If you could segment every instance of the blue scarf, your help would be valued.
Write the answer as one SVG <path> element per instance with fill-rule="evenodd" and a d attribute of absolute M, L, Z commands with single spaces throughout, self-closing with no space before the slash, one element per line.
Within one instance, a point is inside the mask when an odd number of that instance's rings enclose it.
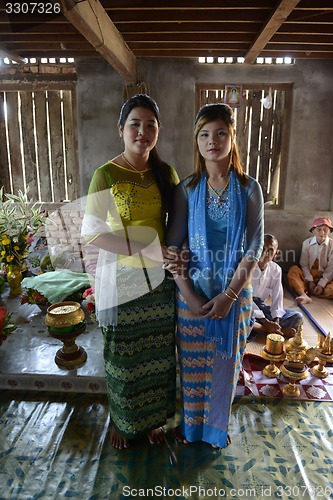
<path fill-rule="evenodd" d="M 216 293 L 214 289 L 212 264 L 208 247 L 206 225 L 207 199 L 206 174 L 204 174 L 195 189 L 189 192 L 188 204 L 189 208 L 188 227 L 188 232 L 191 257 L 191 262 L 189 270 L 192 282 L 196 293 L 210 300 Z M 238 265 L 243 256 L 247 206 L 247 191 L 242 187 L 236 174 L 231 169 L 228 189 L 229 207 L 227 214 L 226 244 L 224 249 L 224 260 L 221 264 L 221 283 L 219 287 L 221 291 L 225 290 L 229 284 Z M 230 359 L 233 353 L 233 344 L 236 316 L 237 303 L 235 302 L 226 318 L 219 320 L 204 318 L 205 330 L 207 340 L 216 342 L 217 351 L 225 358 Z"/>

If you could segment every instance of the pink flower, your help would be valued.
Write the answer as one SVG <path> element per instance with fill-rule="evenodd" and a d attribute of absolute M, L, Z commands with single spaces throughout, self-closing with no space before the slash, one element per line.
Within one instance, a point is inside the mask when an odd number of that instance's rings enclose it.
<path fill-rule="evenodd" d="M 86 289 L 83 293 L 83 298 L 86 299 L 89 295 L 93 295 L 94 293 L 94 288 L 93 287 Z"/>
<path fill-rule="evenodd" d="M 30 245 L 34 240 L 34 236 L 31 234 L 29 234 L 27 240 L 27 244 Z"/>

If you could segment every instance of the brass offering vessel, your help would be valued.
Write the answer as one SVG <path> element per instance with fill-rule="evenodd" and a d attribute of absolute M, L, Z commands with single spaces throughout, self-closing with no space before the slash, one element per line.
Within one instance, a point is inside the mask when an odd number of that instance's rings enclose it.
<path fill-rule="evenodd" d="M 299 351 L 306 350 L 308 347 L 308 342 L 304 340 L 303 335 L 303 326 L 304 325 L 300 324 L 299 328 L 294 336 L 289 339 L 286 343 L 285 348 L 287 354 L 289 350 L 293 350 Z"/>
<path fill-rule="evenodd" d="M 266 338 L 266 343 L 265 347 L 261 351 L 261 356 L 266 360 L 270 362 L 262 371 L 265 376 L 269 378 L 276 378 L 280 373 L 280 369 L 274 364 L 285 359 L 286 355 L 284 348 L 284 342 L 285 340 L 283 336 L 278 334 L 268 334 Z"/>
<path fill-rule="evenodd" d="M 62 328 L 71 328 L 79 324 L 85 320 L 85 314 L 79 303 L 75 302 L 68 301 L 54 304 L 48 307 L 47 312 L 45 319 L 45 324 L 50 328 L 57 328 L 58 330 Z"/>
<path fill-rule="evenodd" d="M 300 395 L 300 391 L 295 382 L 305 379 L 309 377 L 309 372 L 305 363 L 308 358 L 306 350 L 291 350 L 291 349 L 287 352 L 286 359 L 281 367 L 281 373 L 289 380 L 289 384 L 283 387 L 282 391 L 286 396 L 293 397 L 297 397 Z"/>
<path fill-rule="evenodd" d="M 76 368 L 85 362 L 87 358 L 87 353 L 81 346 L 76 345 L 76 338 L 86 330 L 85 313 L 78 302 L 72 302 L 68 301 L 54 304 L 49 306 L 45 319 L 45 323 L 48 327 L 48 331 L 51 336 L 63 342 L 63 347 L 56 352 L 55 359 L 55 363 L 60 367 L 69 369 Z"/>
<path fill-rule="evenodd" d="M 329 373 L 325 366 L 327 362 L 333 362 L 333 340 L 329 332 L 324 340 L 322 336 L 318 337 L 318 345 L 316 349 L 316 354 L 319 360 L 318 364 L 311 368 L 310 373 L 318 378 L 322 379 L 328 377 Z"/>

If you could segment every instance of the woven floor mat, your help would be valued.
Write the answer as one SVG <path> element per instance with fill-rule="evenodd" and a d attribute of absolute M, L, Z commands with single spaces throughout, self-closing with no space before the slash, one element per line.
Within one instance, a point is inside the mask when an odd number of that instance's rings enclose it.
<path fill-rule="evenodd" d="M 260 351 L 264 348 L 266 341 L 266 333 L 259 333 L 252 341 L 248 343 L 246 347 L 245 354 L 254 356 L 261 357 Z M 305 316 L 303 327 L 303 337 L 306 342 L 308 342 L 310 348 L 317 345 L 318 336 L 318 332 L 307 318 Z"/>
<path fill-rule="evenodd" d="M 302 308 L 298 307 L 291 295 L 287 290 L 285 290 L 284 301 L 284 307 L 293 309 L 302 312 L 304 320 L 303 325 L 303 338 L 308 342 L 309 346 L 314 346 L 317 344 L 318 336 L 322 331 L 316 326 L 316 323 L 327 333 L 331 332 L 331 337 L 333 333 L 333 300 L 325 299 L 313 298 L 313 302 Z M 247 344 L 245 354 L 260 357 L 260 353 L 266 342 L 266 334 L 260 333 L 252 341 Z M 315 324 L 306 313 L 305 308 L 314 320 Z"/>
<path fill-rule="evenodd" d="M 286 288 L 284 288 L 284 306 L 300 311 L 304 316 L 310 320 L 311 324 L 317 328 L 317 331 L 323 331 L 326 335 L 330 332 L 333 333 L 333 299 L 325 299 L 312 296 L 312 302 L 308 303 L 304 305 L 297 306 L 294 300 L 292 293 Z"/>

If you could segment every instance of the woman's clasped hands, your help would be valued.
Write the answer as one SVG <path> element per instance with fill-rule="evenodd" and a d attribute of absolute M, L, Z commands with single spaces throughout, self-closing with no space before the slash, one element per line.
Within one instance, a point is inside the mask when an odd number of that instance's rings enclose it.
<path fill-rule="evenodd" d="M 164 262 L 163 268 L 171 273 L 174 277 L 181 276 L 185 276 L 187 270 L 189 259 L 189 250 L 186 248 L 179 248 L 172 246 L 164 246 L 162 249 L 163 254 Z"/>
<path fill-rule="evenodd" d="M 203 304 L 203 308 L 206 314 L 203 316 L 218 320 L 225 318 L 228 314 L 233 304 L 233 300 L 232 300 L 223 292 L 222 292 L 209 301 L 204 305 Z"/>
<path fill-rule="evenodd" d="M 216 320 L 225 318 L 229 312 L 234 302 L 223 293 L 219 294 L 209 301 L 205 298 L 195 293 L 192 290 L 186 297 L 187 304 L 192 314 L 204 317 L 208 317 Z M 163 268 L 171 273 L 176 280 L 180 276 L 186 276 L 189 260 L 189 250 L 185 247 L 180 249 L 176 247 L 168 246 L 162 248 L 164 263 Z"/>

